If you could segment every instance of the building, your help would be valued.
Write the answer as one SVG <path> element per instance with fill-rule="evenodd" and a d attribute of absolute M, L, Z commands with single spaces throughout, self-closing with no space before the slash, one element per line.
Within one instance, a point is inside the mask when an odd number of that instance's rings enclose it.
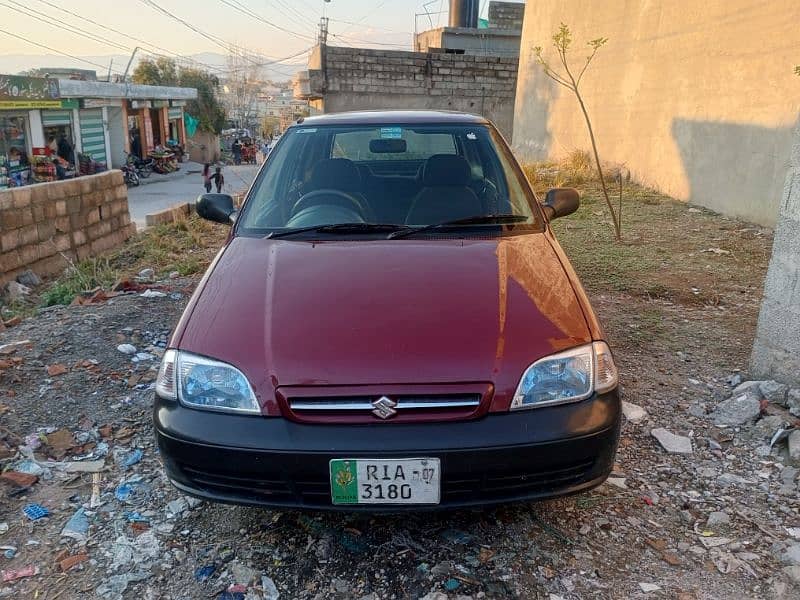
<path fill-rule="evenodd" d="M 125 163 L 125 153 L 135 149 L 141 156 L 172 139 L 184 147 L 187 139 L 183 110 L 186 101 L 198 97 L 195 88 L 183 88 L 110 83 L 93 80 L 42 78 L 0 75 L 0 187 L 14 187 L 58 176 L 41 156 L 53 153 L 72 165 L 73 169 L 65 168 L 65 176 L 82 174 L 82 165 L 110 169 Z"/>
<path fill-rule="evenodd" d="M 473 26 L 475 17 L 474 12 L 466 15 L 466 25 L 462 25 L 462 16 L 451 8 L 450 25 L 421 32 L 416 34 L 414 48 L 415 52 L 446 52 L 463 54 L 519 56 L 523 17 L 525 5 L 520 3 L 491 1 L 489 4 L 488 21 L 480 23 L 477 27 Z"/>
<path fill-rule="evenodd" d="M 508 51 L 492 50 L 478 32 L 494 30 L 477 28 L 477 3 L 470 0 L 452 0 L 450 26 L 439 33 L 425 32 L 419 35 L 437 45 L 418 52 L 339 47 L 321 44 L 314 48 L 309 58 L 308 70 L 298 74 L 295 80 L 295 96 L 309 101 L 311 108 L 323 112 L 374 109 L 428 109 L 453 110 L 482 115 L 493 121 L 508 139 L 512 134 L 518 63 L 519 34 L 512 33 L 517 39 Z M 499 49 L 499 40 L 509 37 L 508 30 L 496 28 L 499 33 L 488 34 Z M 478 45 L 468 50 L 465 40 Z M 471 6 L 466 15 L 461 14 L 467 4 Z"/>

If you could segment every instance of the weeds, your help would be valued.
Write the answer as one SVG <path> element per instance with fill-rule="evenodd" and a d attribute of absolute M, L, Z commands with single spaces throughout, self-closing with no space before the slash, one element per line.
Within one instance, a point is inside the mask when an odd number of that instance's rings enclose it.
<path fill-rule="evenodd" d="M 217 249 L 222 245 L 227 229 L 215 226 L 194 216 L 169 224 L 159 225 L 137 235 L 121 248 L 103 256 L 89 259 L 70 266 L 63 275 L 52 283 L 41 295 L 41 306 L 69 304 L 79 293 L 97 288 L 109 289 L 119 280 L 132 277 L 143 268 L 154 268 L 157 277 L 164 277 L 176 270 L 182 277 L 201 272 L 206 268 Z"/>

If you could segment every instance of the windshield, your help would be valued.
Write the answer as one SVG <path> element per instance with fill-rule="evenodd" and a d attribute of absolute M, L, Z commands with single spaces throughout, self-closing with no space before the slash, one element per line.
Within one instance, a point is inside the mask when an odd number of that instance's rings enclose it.
<path fill-rule="evenodd" d="M 298 126 L 290 128 L 273 151 L 253 187 L 238 220 L 237 231 L 241 233 L 264 233 L 346 224 L 378 224 L 413 228 L 457 221 L 474 221 L 458 224 L 461 229 L 486 228 L 489 220 L 475 222 L 472 218 L 515 215 L 520 218 L 505 221 L 525 231 L 541 230 L 541 216 L 532 207 L 534 199 L 506 145 L 491 126 L 470 125 L 356 126 Z M 499 234 L 509 228 L 495 223 L 493 227 Z"/>

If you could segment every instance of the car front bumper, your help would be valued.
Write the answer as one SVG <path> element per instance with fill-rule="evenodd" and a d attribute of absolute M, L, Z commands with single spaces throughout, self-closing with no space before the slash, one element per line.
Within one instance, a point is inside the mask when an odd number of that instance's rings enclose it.
<path fill-rule="evenodd" d="M 358 510 L 424 510 L 493 504 L 559 496 L 583 491 L 601 484 L 612 470 L 619 434 L 621 411 L 617 391 L 576 403 L 509 413 L 494 413 L 477 420 L 441 423 L 394 424 L 386 422 L 364 425 L 299 424 L 283 418 L 231 415 L 190 409 L 156 397 L 154 411 L 156 437 L 167 474 L 175 486 L 190 495 L 217 502 L 292 508 Z M 330 493 L 329 462 L 332 458 L 385 458 L 433 457 L 441 460 L 441 503 L 435 506 L 409 505 L 332 505 Z"/>

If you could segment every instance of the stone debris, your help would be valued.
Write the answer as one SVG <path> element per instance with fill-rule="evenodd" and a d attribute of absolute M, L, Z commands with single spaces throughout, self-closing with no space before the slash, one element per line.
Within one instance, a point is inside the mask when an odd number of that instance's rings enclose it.
<path fill-rule="evenodd" d="M 31 288 L 35 288 L 42 284 L 42 281 L 36 273 L 30 269 L 26 269 L 16 277 L 16 281 L 20 284 L 26 287 Z"/>
<path fill-rule="evenodd" d="M 742 393 L 720 403 L 711 414 L 714 424 L 718 426 L 740 426 L 755 421 L 760 414 L 761 408 L 759 399 L 748 393 Z"/>
<path fill-rule="evenodd" d="M 787 385 L 775 381 L 769 380 L 759 382 L 759 390 L 764 398 L 768 401 L 781 405 L 785 405 L 789 389 Z"/>
<path fill-rule="evenodd" d="M 683 436 L 677 435 L 664 428 L 656 428 L 651 431 L 651 435 L 660 443 L 664 450 L 670 453 L 689 454 L 693 453 L 692 443 L 690 438 Z"/>
<path fill-rule="evenodd" d="M 8 303 L 22 303 L 31 293 L 31 288 L 16 281 L 13 280 L 6 283 L 5 288 L 5 298 Z"/>
<path fill-rule="evenodd" d="M 796 466 L 800 466 L 800 429 L 796 429 L 789 434 L 788 439 L 788 450 L 789 460 Z"/>
<path fill-rule="evenodd" d="M 622 400 L 622 408 L 623 414 L 627 420 L 634 424 L 637 424 L 643 421 L 647 416 L 647 412 L 642 407 Z"/>

